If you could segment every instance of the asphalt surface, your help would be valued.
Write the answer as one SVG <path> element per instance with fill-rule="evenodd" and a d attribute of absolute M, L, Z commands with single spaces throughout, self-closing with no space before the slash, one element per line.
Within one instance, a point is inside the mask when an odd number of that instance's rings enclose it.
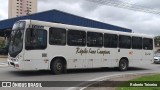
<path fill-rule="evenodd" d="M 73 90 L 77 88 L 72 88 L 79 85 L 85 83 L 85 81 L 90 81 L 97 80 L 103 77 L 109 77 L 115 75 L 123 74 L 134 73 L 132 74 L 139 73 L 153 73 L 151 72 L 159 73 L 160 71 L 160 64 L 151 64 L 145 65 L 138 67 L 132 67 L 128 69 L 130 70 L 123 72 L 121 72 L 114 68 L 108 68 L 94 69 L 76 70 L 67 70 L 69 71 L 65 74 L 57 75 L 53 75 L 49 72 L 51 71 L 20 71 L 15 69 L 11 67 L 8 67 L 6 63 L 7 63 L 5 58 L 0 58 L 0 81 L 84 81 L 82 82 L 77 82 L 71 83 L 71 86 L 69 87 L 52 87 L 34 88 L 0 88 L 0 90 L 29 90 L 65 90 Z M 67 83 L 63 83 L 61 84 L 65 84 Z"/>

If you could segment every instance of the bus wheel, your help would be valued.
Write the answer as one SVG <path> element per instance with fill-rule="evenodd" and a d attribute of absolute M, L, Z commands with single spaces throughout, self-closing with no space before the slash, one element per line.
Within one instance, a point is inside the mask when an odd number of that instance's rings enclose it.
<path fill-rule="evenodd" d="M 62 60 L 60 58 L 56 58 L 55 60 L 51 62 L 51 67 L 50 67 L 52 74 L 57 74 L 55 75 L 63 73 L 64 69 L 64 65 Z"/>
<path fill-rule="evenodd" d="M 125 59 L 121 59 L 119 63 L 119 69 L 120 71 L 124 71 L 128 69 L 128 61 Z"/>

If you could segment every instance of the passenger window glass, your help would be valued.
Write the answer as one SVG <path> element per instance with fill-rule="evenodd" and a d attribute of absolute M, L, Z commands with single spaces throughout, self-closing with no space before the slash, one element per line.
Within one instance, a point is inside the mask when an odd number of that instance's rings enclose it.
<path fill-rule="evenodd" d="M 142 38 L 140 37 L 132 37 L 132 49 L 142 49 Z"/>
<path fill-rule="evenodd" d="M 153 50 L 153 39 L 145 38 L 143 38 L 143 49 L 146 50 Z"/>
<path fill-rule="evenodd" d="M 102 47 L 103 45 L 103 34 L 102 33 L 92 32 L 88 32 L 87 35 L 87 46 L 92 47 Z"/>
<path fill-rule="evenodd" d="M 61 28 L 50 28 L 49 33 L 49 43 L 52 45 L 66 45 L 66 30 Z"/>
<path fill-rule="evenodd" d="M 67 42 L 69 46 L 85 46 L 86 44 L 86 32 L 84 31 L 72 30 L 68 30 L 68 37 L 67 35 L 68 39 L 67 37 Z"/>
<path fill-rule="evenodd" d="M 120 35 L 119 38 L 119 46 L 120 48 L 129 49 L 131 48 L 131 37 L 129 36 Z"/>
<path fill-rule="evenodd" d="M 104 47 L 113 48 L 117 48 L 117 44 L 118 36 L 114 34 L 104 34 Z"/>
<path fill-rule="evenodd" d="M 26 34 L 26 41 L 24 42 L 26 42 L 25 46 L 27 47 L 24 47 L 28 50 L 37 49 L 45 49 L 47 46 L 47 31 L 43 29 L 27 29 Z"/>

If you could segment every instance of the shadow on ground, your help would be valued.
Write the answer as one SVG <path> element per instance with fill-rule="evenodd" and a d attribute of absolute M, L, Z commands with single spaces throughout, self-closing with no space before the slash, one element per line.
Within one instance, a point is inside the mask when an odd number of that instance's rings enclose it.
<path fill-rule="evenodd" d="M 122 72 L 117 69 L 119 68 L 97 68 L 95 69 L 80 69 L 72 70 L 68 70 L 67 73 L 64 73 L 67 74 L 76 74 L 91 73 L 96 73 L 111 72 Z M 48 75 L 52 75 L 52 73 L 48 70 L 41 70 L 37 71 L 10 71 L 9 74 L 12 74 L 20 76 L 35 76 Z M 135 67 L 131 67 L 126 71 L 123 72 L 132 71 L 130 72 L 135 71 L 141 71 L 148 70 L 150 69 L 140 68 Z M 63 75 L 64 75 L 64 74 L 60 74 Z"/>

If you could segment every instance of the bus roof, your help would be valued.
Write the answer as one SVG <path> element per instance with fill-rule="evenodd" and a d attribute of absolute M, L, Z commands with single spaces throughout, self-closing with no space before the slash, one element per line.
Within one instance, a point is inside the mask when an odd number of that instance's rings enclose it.
<path fill-rule="evenodd" d="M 136 33 L 132 33 L 126 32 L 116 31 L 104 29 L 93 28 L 80 26 L 71 25 L 56 23 L 49 22 L 34 20 L 19 20 L 21 21 L 25 21 L 32 24 L 37 25 L 48 27 L 55 27 L 60 28 L 71 29 L 78 30 L 91 31 L 96 32 L 107 33 L 121 35 L 128 35 L 133 36 L 144 37 L 148 38 L 146 37 L 151 38 L 155 37 L 154 36 L 145 34 Z"/>

